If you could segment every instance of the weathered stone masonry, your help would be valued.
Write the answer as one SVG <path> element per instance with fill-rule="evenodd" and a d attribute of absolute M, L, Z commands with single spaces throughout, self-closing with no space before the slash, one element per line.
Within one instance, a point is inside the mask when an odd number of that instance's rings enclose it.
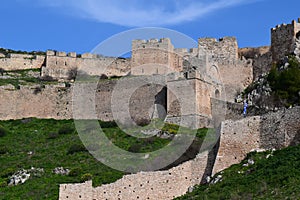
<path fill-rule="evenodd" d="M 235 121 L 230 120 L 222 122 L 220 133 L 220 144 L 213 171 L 214 174 L 227 168 L 234 164 L 240 163 L 250 151 L 258 150 L 279 149 L 300 143 L 300 107 L 296 107 L 291 109 L 285 109 L 274 113 L 270 113 L 260 116 L 255 116 Z"/>
<path fill-rule="evenodd" d="M 131 175 L 127 175 L 114 183 L 100 186 L 93 189 L 91 181 L 80 184 L 64 184 L 60 185 L 60 189 L 59 200 L 65 200 L 71 199 L 74 200 L 87 199 L 94 200 L 113 200 L 118 199 L 123 200 L 146 199 L 155 200 L 159 199 L 170 200 L 181 195 L 185 194 L 188 189 L 196 184 L 200 184 L 206 168 L 208 157 L 208 152 L 202 152 L 195 159 L 184 163 L 167 171 L 147 172 L 142 172 Z"/>

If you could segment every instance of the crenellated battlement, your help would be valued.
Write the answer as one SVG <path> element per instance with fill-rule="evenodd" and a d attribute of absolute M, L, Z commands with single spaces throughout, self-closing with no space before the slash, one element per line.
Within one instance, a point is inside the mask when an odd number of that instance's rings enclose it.
<path fill-rule="evenodd" d="M 70 53 L 65 52 L 49 50 L 47 50 L 46 55 L 47 57 L 50 56 L 62 57 L 73 58 L 91 59 L 99 59 L 103 57 L 105 56 L 101 56 L 97 54 L 87 53 L 82 54 L 78 54 L 75 52 L 68 52 Z"/>
<path fill-rule="evenodd" d="M 156 49 L 160 51 L 168 51 L 172 52 L 174 51 L 174 47 L 172 44 L 170 39 L 168 38 L 160 38 L 162 39 L 157 39 L 139 40 L 133 40 L 132 43 L 132 50 L 133 52 L 137 50 L 150 49 Z"/>

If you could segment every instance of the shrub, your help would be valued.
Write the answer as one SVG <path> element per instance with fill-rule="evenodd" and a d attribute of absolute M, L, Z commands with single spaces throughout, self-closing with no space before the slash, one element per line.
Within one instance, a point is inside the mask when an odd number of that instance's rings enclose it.
<path fill-rule="evenodd" d="M 15 172 L 16 170 L 13 168 L 8 168 L 4 169 L 0 174 L 0 177 L 5 178 L 12 176 Z"/>
<path fill-rule="evenodd" d="M 67 74 L 68 77 L 66 78 L 69 80 L 74 80 L 76 77 L 78 72 L 77 68 L 72 68 L 74 69 L 70 69 Z"/>
<path fill-rule="evenodd" d="M 0 73 L 3 77 L 3 75 L 5 71 L 3 68 L 0 68 Z"/>
<path fill-rule="evenodd" d="M 76 167 L 76 168 L 71 169 L 69 173 L 69 176 L 73 177 L 78 176 L 82 173 L 82 169 L 80 167 Z"/>
<path fill-rule="evenodd" d="M 74 133 L 75 130 L 74 127 L 68 126 L 64 126 L 60 128 L 58 132 L 58 134 L 60 134 L 61 135 Z"/>
<path fill-rule="evenodd" d="M 81 176 L 81 182 L 83 182 L 87 181 L 92 180 L 92 174 L 88 173 L 84 174 Z"/>
<path fill-rule="evenodd" d="M 99 123 L 102 129 L 103 128 L 113 128 L 118 126 L 116 122 L 114 121 L 110 121 L 106 122 L 102 121 L 99 121 Z"/>
<path fill-rule="evenodd" d="M 84 152 L 88 150 L 81 144 L 74 144 L 72 145 L 71 145 L 67 153 L 68 154 L 73 154 L 79 152 Z"/>
<path fill-rule="evenodd" d="M 37 94 L 41 93 L 42 90 L 41 87 L 36 87 L 33 92 L 33 94 L 37 95 Z"/>
<path fill-rule="evenodd" d="M 5 154 L 9 151 L 7 147 L 5 146 L 0 146 L 0 155 Z"/>
<path fill-rule="evenodd" d="M 132 145 L 131 145 L 128 150 L 129 151 L 135 153 L 141 152 L 140 151 L 142 147 L 142 145 L 137 143 Z"/>
<path fill-rule="evenodd" d="M 288 104 L 286 105 L 296 104 L 300 104 L 300 64 L 295 57 L 291 56 L 289 58 L 289 65 L 287 69 L 281 69 L 276 66 L 273 66 L 273 67 L 268 75 L 267 79 L 274 93 L 279 99 L 283 100 Z"/>
<path fill-rule="evenodd" d="M 162 131 L 165 131 L 169 133 L 170 134 L 177 134 L 178 130 L 179 130 L 179 126 L 174 124 L 165 123 L 163 129 L 162 127 Z"/>
<path fill-rule="evenodd" d="M 49 132 L 47 139 L 55 139 L 59 137 L 59 134 L 55 132 L 51 132 L 50 134 Z"/>
<path fill-rule="evenodd" d="M 106 74 L 102 74 L 100 77 L 101 80 L 106 79 L 108 79 L 108 76 Z"/>
<path fill-rule="evenodd" d="M 7 133 L 6 129 L 0 126 L 0 137 L 4 137 Z"/>
<path fill-rule="evenodd" d="M 4 179 L 0 178 L 0 188 L 6 187 L 8 184 L 7 183 L 7 179 Z"/>
<path fill-rule="evenodd" d="M 65 82 L 65 87 L 70 88 L 71 86 L 72 85 L 68 82 Z"/>
<path fill-rule="evenodd" d="M 48 75 L 44 75 L 46 76 L 43 76 L 39 79 L 42 81 L 54 81 L 54 78 Z"/>
<path fill-rule="evenodd" d="M 146 126 L 150 124 L 151 123 L 150 119 L 141 118 L 139 119 L 134 120 L 138 126 Z"/>
<path fill-rule="evenodd" d="M 33 118 L 25 118 L 21 120 L 21 123 L 25 124 L 29 123 L 33 121 Z"/>

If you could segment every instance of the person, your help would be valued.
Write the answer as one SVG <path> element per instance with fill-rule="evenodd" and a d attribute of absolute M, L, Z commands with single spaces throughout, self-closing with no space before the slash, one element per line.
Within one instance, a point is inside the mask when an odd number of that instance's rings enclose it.
<path fill-rule="evenodd" d="M 246 100 L 244 100 L 244 107 L 243 111 L 243 115 L 245 118 L 247 114 L 247 110 L 248 104 Z"/>

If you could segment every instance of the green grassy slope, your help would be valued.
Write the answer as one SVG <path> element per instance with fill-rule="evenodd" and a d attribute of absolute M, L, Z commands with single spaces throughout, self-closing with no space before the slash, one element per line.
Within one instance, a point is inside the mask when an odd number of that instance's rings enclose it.
<path fill-rule="evenodd" d="M 234 165 L 227 169 L 222 174 L 222 181 L 215 184 L 197 186 L 193 192 L 176 199 L 181 200 L 186 199 L 190 200 L 195 199 L 210 199 L 214 200 L 223 199 L 230 199 L 234 200 L 241 199 L 241 200 L 248 199 L 300 199 L 300 146 L 293 147 L 289 147 L 285 149 L 273 152 L 255 153 L 250 153 L 246 159 L 240 164 Z M 247 163 L 249 158 L 250 159 L 254 160 L 255 164 L 244 167 L 243 164 Z"/>
<path fill-rule="evenodd" d="M 20 120 L 0 121 L 0 199 L 58 199 L 59 188 L 59 184 L 66 183 L 77 183 L 83 181 L 83 176 L 91 173 L 94 187 L 102 184 L 111 183 L 122 177 L 124 173 L 110 168 L 97 161 L 95 158 L 86 151 L 76 131 L 72 120 L 32 119 Z M 170 139 L 163 139 L 156 137 L 144 139 L 139 139 L 127 135 L 118 128 L 115 123 L 109 122 L 105 123 L 101 121 L 101 126 L 108 137 L 116 145 L 126 150 L 134 152 L 147 152 L 159 149 L 170 143 Z M 41 177 L 31 177 L 28 181 L 21 185 L 15 186 L 7 186 L 9 176 L 21 169 L 29 169 L 32 167 L 39 168 L 43 168 L 45 172 Z M 52 170 L 57 167 L 62 167 L 70 169 L 73 175 L 66 176 L 53 174 Z M 179 126 L 168 124 L 162 129 L 170 133 L 175 134 Z M 197 138 L 204 138 L 207 129 L 198 130 Z"/>

